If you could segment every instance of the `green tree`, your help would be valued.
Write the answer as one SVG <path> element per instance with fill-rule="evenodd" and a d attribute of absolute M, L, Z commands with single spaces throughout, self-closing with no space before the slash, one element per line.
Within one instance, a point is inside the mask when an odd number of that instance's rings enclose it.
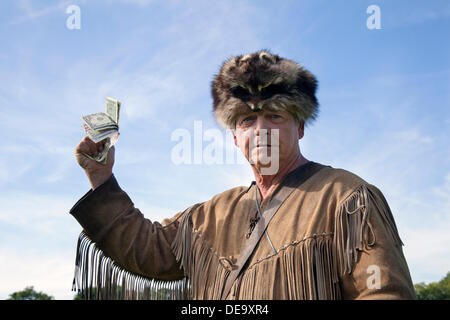
<path fill-rule="evenodd" d="M 432 282 L 427 285 L 423 282 L 414 285 L 417 294 L 418 300 L 450 300 L 450 271 L 444 278 L 438 282 Z"/>
<path fill-rule="evenodd" d="M 76 293 L 73 298 L 73 300 L 84 300 L 84 299 L 80 293 Z"/>
<path fill-rule="evenodd" d="M 33 286 L 29 286 L 24 289 L 24 290 L 12 293 L 7 300 L 54 300 L 53 296 L 50 296 L 42 292 L 39 292 L 35 291 Z"/>

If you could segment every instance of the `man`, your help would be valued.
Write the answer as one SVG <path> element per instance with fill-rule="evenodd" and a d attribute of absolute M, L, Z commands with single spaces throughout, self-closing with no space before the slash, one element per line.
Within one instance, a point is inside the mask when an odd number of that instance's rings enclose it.
<path fill-rule="evenodd" d="M 378 189 L 352 173 L 307 160 L 300 152 L 298 141 L 304 134 L 304 125 L 317 117 L 318 103 L 315 95 L 317 81 L 311 73 L 296 63 L 263 50 L 252 54 L 234 57 L 225 61 L 212 84 L 215 117 L 221 126 L 232 129 L 235 142 L 251 165 L 256 180 L 248 187 L 236 187 L 214 196 L 211 200 L 196 204 L 161 223 L 146 220 L 119 185 L 112 172 L 114 161 L 114 147 L 109 152 L 107 164 L 102 165 L 85 157 L 83 152 L 93 156 L 102 149 L 102 143 L 96 144 L 86 137 L 76 147 L 77 160 L 88 176 L 92 189 L 76 203 L 71 212 L 84 228 L 79 241 L 75 282 L 89 297 L 89 288 L 97 287 L 98 298 L 136 298 L 161 297 L 162 291 L 166 298 L 222 299 L 415 299 L 415 294 L 395 223 L 386 200 Z"/>

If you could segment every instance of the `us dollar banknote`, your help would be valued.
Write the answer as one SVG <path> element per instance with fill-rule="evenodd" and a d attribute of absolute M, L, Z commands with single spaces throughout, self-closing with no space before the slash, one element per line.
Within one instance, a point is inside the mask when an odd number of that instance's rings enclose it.
<path fill-rule="evenodd" d="M 114 121 L 117 125 L 119 122 L 119 116 L 121 103 L 117 100 L 109 97 L 106 97 L 106 114 L 108 114 Z"/>
<path fill-rule="evenodd" d="M 109 149 L 116 143 L 120 135 L 118 122 L 121 103 L 118 100 L 108 97 L 106 99 L 106 108 L 105 112 L 101 112 L 88 115 L 82 117 L 83 122 L 82 127 L 89 138 L 95 143 L 105 140 L 104 148 L 98 155 L 94 157 L 87 154 L 83 154 L 89 158 L 103 164 L 106 164 Z"/>
<path fill-rule="evenodd" d="M 89 128 L 98 132 L 98 131 L 102 131 L 109 130 L 109 129 L 116 130 L 118 129 L 118 125 L 108 114 L 104 113 L 96 113 L 91 115 L 83 116 L 82 118 Z"/>

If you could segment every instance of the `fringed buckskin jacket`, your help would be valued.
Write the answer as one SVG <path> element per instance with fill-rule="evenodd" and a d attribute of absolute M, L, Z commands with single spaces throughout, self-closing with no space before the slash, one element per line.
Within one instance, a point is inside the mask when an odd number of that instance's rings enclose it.
<path fill-rule="evenodd" d="M 287 174 L 292 175 L 308 166 L 320 166 L 317 171 L 293 191 L 279 208 L 266 230 L 271 239 L 263 235 L 239 276 L 235 280 L 226 299 L 415 299 L 416 296 L 394 219 L 384 196 L 376 187 L 347 171 L 310 162 Z M 70 211 L 84 229 L 78 241 L 74 286 L 87 298 L 112 299 L 220 299 L 228 276 L 233 269 L 257 218 L 255 184 L 245 187 L 237 187 L 216 195 L 210 200 L 196 204 L 159 223 L 145 218 L 118 184 L 113 174 L 105 183 L 84 195 Z M 272 197 L 267 196 L 260 205 L 262 213 Z"/>

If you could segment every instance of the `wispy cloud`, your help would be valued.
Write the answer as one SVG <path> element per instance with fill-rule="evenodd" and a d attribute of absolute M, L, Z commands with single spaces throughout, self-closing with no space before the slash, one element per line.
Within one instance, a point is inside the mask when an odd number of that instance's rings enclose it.
<path fill-rule="evenodd" d="M 143 7 L 147 6 L 155 1 L 153 0 L 107 0 L 108 2 L 115 3 L 121 3 L 129 5 L 137 5 Z"/>
<path fill-rule="evenodd" d="M 406 5 L 401 12 L 397 12 L 395 19 L 392 20 L 389 26 L 397 26 L 395 25 L 408 26 L 443 19 L 450 19 L 450 5 L 446 2 L 440 9 L 423 6 L 419 8 L 415 6 L 410 5 Z"/>
<path fill-rule="evenodd" d="M 27 286 L 34 286 L 36 290 L 45 292 L 52 295 L 57 299 L 72 299 L 74 294 L 70 291 L 73 276 L 76 238 L 82 229 L 68 213 L 74 202 L 74 198 L 35 192 L 18 192 L 13 190 L 9 191 L 4 190 L 0 198 L 1 207 L 0 214 L 0 225 L 2 237 L 2 244 L 0 248 L 0 260 L 6 262 L 0 265 L 0 299 L 5 299 L 13 292 L 22 290 Z"/>
<path fill-rule="evenodd" d="M 65 8 L 70 4 L 70 1 L 64 0 L 66 1 L 60 1 L 55 4 L 51 6 L 47 6 L 38 8 L 34 5 L 37 1 L 25 0 L 18 0 L 17 3 L 19 8 L 23 11 L 23 15 L 14 18 L 10 23 L 13 24 L 20 24 L 26 22 L 32 21 L 57 12 L 64 12 Z"/>
<path fill-rule="evenodd" d="M 75 250 L 64 252 L 57 252 L 50 254 L 45 254 L 34 249 L 29 249 L 21 251 L 10 250 L 2 246 L 0 249 L 0 261 L 5 262 L 0 264 L 0 299 L 6 299 L 14 292 L 23 290 L 26 286 L 34 286 L 35 291 L 42 291 L 50 295 L 59 300 L 72 300 L 75 293 L 71 291 L 71 286 L 73 278 L 74 262 L 74 258 Z"/>
<path fill-rule="evenodd" d="M 53 194 L 22 192 L 13 191 L 11 192 L 4 192 L 0 198 L 2 205 L 2 209 L 0 213 L 0 222 L 4 225 L 6 224 L 30 233 L 42 234 L 51 237 L 58 237 L 62 238 L 68 226 L 72 225 L 72 231 L 79 229 L 76 224 L 67 213 L 74 204 L 74 197 L 64 197 Z"/>

